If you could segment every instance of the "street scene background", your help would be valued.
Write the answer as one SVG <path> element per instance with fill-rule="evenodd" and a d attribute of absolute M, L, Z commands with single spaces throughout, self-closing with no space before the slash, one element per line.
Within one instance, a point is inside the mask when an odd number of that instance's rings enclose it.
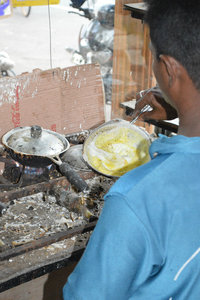
<path fill-rule="evenodd" d="M 69 4 L 69 0 L 61 0 L 58 5 L 50 5 L 48 10 L 48 6 L 32 6 L 30 15 L 26 17 L 23 15 L 20 7 L 13 8 L 13 14 L 9 17 L 0 19 L 0 51 L 6 51 L 15 64 L 14 71 L 16 75 L 26 72 L 31 72 L 34 68 L 39 68 L 42 70 L 59 67 L 63 68 L 73 65 L 70 54 L 66 52 L 65 47 L 78 48 L 78 42 L 79 32 L 82 25 L 90 21 L 87 19 L 71 12 L 76 11 Z M 52 66 L 51 63 L 50 56 L 52 59 Z M 49 16 L 49 10 L 50 12 L 50 19 Z"/>

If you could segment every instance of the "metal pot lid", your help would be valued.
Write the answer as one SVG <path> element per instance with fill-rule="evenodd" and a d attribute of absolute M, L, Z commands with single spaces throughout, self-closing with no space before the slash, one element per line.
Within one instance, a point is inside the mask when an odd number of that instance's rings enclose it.
<path fill-rule="evenodd" d="M 69 143 L 65 137 L 55 132 L 50 130 L 44 129 L 39 126 L 35 125 L 28 127 L 18 127 L 6 133 L 2 138 L 2 143 L 7 147 L 18 153 L 27 155 L 48 156 L 54 156 L 59 155 L 65 151 L 69 148 Z"/>

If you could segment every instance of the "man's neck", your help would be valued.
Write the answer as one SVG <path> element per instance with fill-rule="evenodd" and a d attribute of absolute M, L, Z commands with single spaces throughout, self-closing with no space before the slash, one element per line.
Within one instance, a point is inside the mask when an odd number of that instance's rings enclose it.
<path fill-rule="evenodd" d="M 188 109 L 187 113 L 183 114 L 184 115 L 180 114 L 179 117 L 179 125 L 178 134 L 183 135 L 190 137 L 200 136 L 200 109 L 198 104 L 196 107 L 194 105 L 192 108 Z"/>

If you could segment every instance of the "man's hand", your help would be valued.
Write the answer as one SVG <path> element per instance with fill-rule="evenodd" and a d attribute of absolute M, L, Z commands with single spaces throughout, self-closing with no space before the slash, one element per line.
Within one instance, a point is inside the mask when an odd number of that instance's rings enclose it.
<path fill-rule="evenodd" d="M 150 90 L 146 90 L 142 91 L 136 95 L 136 103 L 134 113 L 134 115 L 137 115 L 144 106 L 148 104 L 152 107 L 152 110 L 147 112 L 142 113 L 138 119 L 141 120 L 151 120 L 149 119 L 156 120 L 171 120 L 177 118 L 177 113 L 175 109 L 170 104 L 165 101 L 163 96 L 162 93 L 158 87 L 156 87 Z M 126 96 L 126 100 L 130 100 L 133 95 L 131 93 Z"/>

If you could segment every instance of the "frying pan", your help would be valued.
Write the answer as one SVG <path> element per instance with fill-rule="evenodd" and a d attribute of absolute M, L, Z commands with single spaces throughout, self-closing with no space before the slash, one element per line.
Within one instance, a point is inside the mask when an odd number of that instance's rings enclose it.
<path fill-rule="evenodd" d="M 149 147 L 151 143 L 151 137 L 144 129 L 137 126 L 125 120 L 121 119 L 114 119 L 107 122 L 95 129 L 90 134 L 86 139 L 83 145 L 83 158 L 88 165 L 94 170 L 99 173 L 109 177 L 119 177 L 124 174 L 130 170 L 143 164 L 150 160 L 149 151 Z"/>
<path fill-rule="evenodd" d="M 24 165 L 32 167 L 44 167 L 51 164 L 52 162 L 58 165 L 61 174 L 65 176 L 72 185 L 74 185 L 79 192 L 83 192 L 89 189 L 87 184 L 66 162 L 62 162 L 60 157 L 70 146 L 68 140 L 62 135 L 57 133 L 50 130 L 44 129 L 40 126 L 34 125 L 35 126 L 18 127 L 13 129 L 5 134 L 2 138 L 2 143 L 5 147 L 8 152 L 13 159 Z"/>

